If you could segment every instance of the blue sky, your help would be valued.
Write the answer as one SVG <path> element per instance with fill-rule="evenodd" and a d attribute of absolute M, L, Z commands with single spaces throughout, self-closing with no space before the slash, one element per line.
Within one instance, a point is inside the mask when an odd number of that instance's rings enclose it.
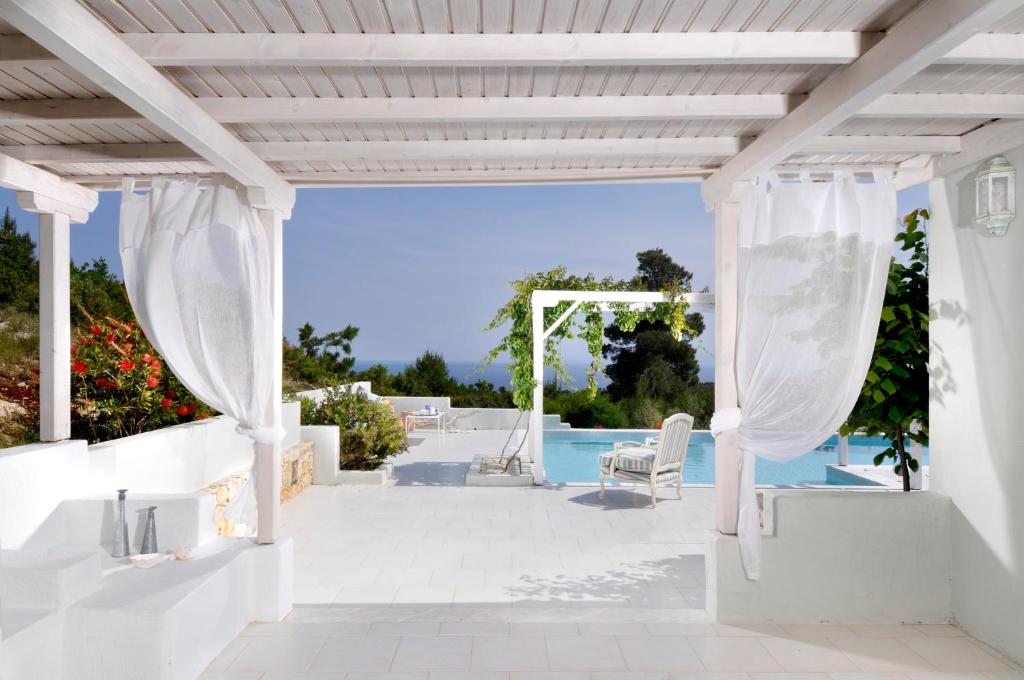
<path fill-rule="evenodd" d="M 323 332 L 352 324 L 361 329 L 353 351 L 360 360 L 408 360 L 428 348 L 443 353 L 449 361 L 479 361 L 500 336 L 481 331 L 509 294 L 508 282 L 524 273 L 564 265 L 574 272 L 628 278 L 635 270 L 635 252 L 659 246 L 694 273 L 695 288 L 711 286 L 713 279 L 713 219 L 702 207 L 698 183 L 506 187 L 337 189 L 300 190 L 291 221 L 285 223 L 285 334 L 294 339 L 296 327 L 307 321 Z M 105 192 L 88 224 L 72 226 L 72 255 L 77 263 L 102 256 L 120 273 L 117 239 L 118 192 Z M 37 218 L 17 208 L 12 191 L 0 190 L 0 209 L 10 207 L 19 224 L 35 237 Z M 927 205 L 927 189 L 924 185 L 900 193 L 900 214 Z M 569 361 L 586 361 L 585 347 L 575 343 L 565 349 Z M 714 343 L 709 333 L 702 343 L 709 349 Z M 702 351 L 702 363 L 710 370 L 708 355 Z"/>

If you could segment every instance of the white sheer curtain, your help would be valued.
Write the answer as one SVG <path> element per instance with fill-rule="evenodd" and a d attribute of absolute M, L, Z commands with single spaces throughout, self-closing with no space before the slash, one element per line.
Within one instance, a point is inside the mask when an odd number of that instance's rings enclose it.
<path fill-rule="evenodd" d="M 886 172 L 874 172 L 874 183 L 858 183 L 851 172 L 836 172 L 831 182 L 780 182 L 776 176 L 761 177 L 742 202 L 739 222 L 738 299 L 736 370 L 739 408 L 716 413 L 711 426 L 714 434 L 736 428 L 741 460 L 737 532 L 745 571 L 750 580 L 760 576 L 760 519 L 755 490 L 755 456 L 782 463 L 812 451 L 836 431 L 855 405 L 873 353 L 897 220 L 895 189 Z"/>
<path fill-rule="evenodd" d="M 146 335 L 182 383 L 203 402 L 238 421 L 238 430 L 258 443 L 275 443 L 284 435 L 280 428 L 273 426 L 268 406 L 273 388 L 272 355 L 274 348 L 270 259 L 267 241 L 256 211 L 249 206 L 242 191 L 222 183 L 200 188 L 197 183 L 155 178 L 148 194 L 135 194 L 130 180 L 123 185 L 120 218 L 120 247 L 126 287 L 133 308 Z M 245 520 L 251 529 L 255 504 L 254 481 L 253 476 L 227 512 L 234 522 Z"/>

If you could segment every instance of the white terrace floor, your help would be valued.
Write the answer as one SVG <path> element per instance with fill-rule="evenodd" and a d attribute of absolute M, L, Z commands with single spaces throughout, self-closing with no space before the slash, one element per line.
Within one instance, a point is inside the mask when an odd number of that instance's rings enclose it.
<path fill-rule="evenodd" d="M 1024 679 L 1012 664 L 949 626 L 772 626 L 740 627 L 715 625 L 704 610 L 703 542 L 714 520 L 711 489 L 685 489 L 682 502 L 666 489 L 656 510 L 650 510 L 645 490 L 612 489 L 602 503 L 593 487 L 531 488 L 471 488 L 460 485 L 473 453 L 498 450 L 506 435 L 494 431 L 447 435 L 442 446 L 435 435 L 415 435 L 419 443 L 398 460 L 395 485 L 385 488 L 313 487 L 284 506 L 283 533 L 295 539 L 295 610 L 284 623 L 251 625 L 209 668 L 205 680 L 684 680 L 971 680 Z"/>

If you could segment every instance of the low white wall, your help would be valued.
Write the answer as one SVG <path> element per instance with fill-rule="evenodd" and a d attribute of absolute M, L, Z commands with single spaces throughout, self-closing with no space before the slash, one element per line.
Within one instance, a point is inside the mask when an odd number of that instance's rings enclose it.
<path fill-rule="evenodd" d="M 951 620 L 951 597 L 950 500 L 932 492 L 799 490 L 772 492 L 766 502 L 774 532 L 762 538 L 762 577 L 756 582 L 747 580 L 742 569 L 736 537 L 712 533 L 707 550 L 708 609 L 722 623 L 812 623 L 913 622 L 944 623 Z"/>
<path fill-rule="evenodd" d="M 252 465 L 253 448 L 251 439 L 236 432 L 237 420 L 224 416 L 179 425 L 89 446 L 88 485 L 80 487 L 79 494 L 105 494 L 121 487 L 136 493 L 187 493 L 195 491 Z M 299 440 L 299 403 L 282 404 L 282 420 L 286 433 L 283 446 L 288 447 Z"/>
<path fill-rule="evenodd" d="M 313 456 L 313 485 L 335 485 L 340 462 L 340 430 L 338 426 L 330 425 L 309 425 L 301 427 L 301 436 L 303 440 L 313 442 L 314 449 Z"/>
<path fill-rule="evenodd" d="M 45 523 L 59 521 L 55 511 L 63 499 L 82 494 L 83 480 L 87 480 L 88 452 L 86 442 L 76 440 L 46 444 L 34 444 L 0 450 L 0 544 L 5 549 L 18 549 L 36 533 L 43 531 Z"/>
<path fill-rule="evenodd" d="M 1020 351 L 1024 328 L 1021 300 L 1024 278 L 1024 146 L 1004 155 L 1017 169 L 1017 217 L 1003 237 L 986 236 L 973 222 L 975 166 L 930 184 L 930 299 L 931 315 L 930 484 L 933 491 L 947 495 L 952 501 L 953 609 L 957 620 L 969 633 L 1019 661 L 1024 661 L 1024 516 L 1024 441 L 1021 437 L 1020 416 L 1024 399 L 1024 352 Z"/>

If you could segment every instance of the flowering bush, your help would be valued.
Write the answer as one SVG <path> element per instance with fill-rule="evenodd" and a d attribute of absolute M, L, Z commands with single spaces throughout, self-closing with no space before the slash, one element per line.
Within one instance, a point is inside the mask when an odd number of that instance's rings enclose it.
<path fill-rule="evenodd" d="M 103 322 L 93 322 L 77 331 L 72 350 L 73 434 L 93 442 L 131 435 L 170 425 L 201 419 L 213 414 L 211 409 L 197 400 L 164 365 L 163 361 L 143 334 L 137 323 L 106 318 Z"/>

